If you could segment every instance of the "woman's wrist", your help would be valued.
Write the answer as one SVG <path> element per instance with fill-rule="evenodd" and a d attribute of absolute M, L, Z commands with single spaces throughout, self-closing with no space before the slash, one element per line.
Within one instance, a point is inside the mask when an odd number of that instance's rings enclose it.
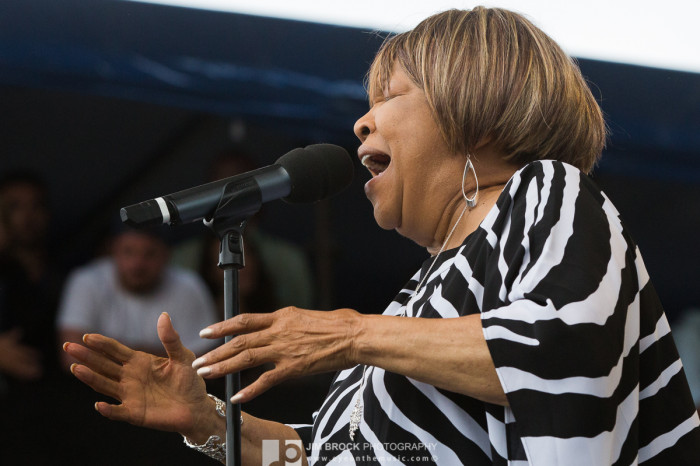
<path fill-rule="evenodd" d="M 351 367 L 358 364 L 365 364 L 364 359 L 365 355 L 363 354 L 366 350 L 365 346 L 367 343 L 367 332 L 369 328 L 367 321 L 369 316 L 357 312 L 348 326 L 349 331 L 348 335 L 349 345 L 347 360 L 348 366 Z"/>
<path fill-rule="evenodd" d="M 397 339 L 393 326 L 397 323 L 391 319 L 403 319 L 398 317 L 379 315 L 366 315 L 360 314 L 355 321 L 352 327 L 353 334 L 351 339 L 350 362 L 354 365 L 360 364 L 371 365 L 375 365 L 377 354 L 381 353 L 380 344 L 386 344 L 385 338 Z"/>
<path fill-rule="evenodd" d="M 216 435 L 223 439 L 225 438 L 226 426 L 225 413 L 223 417 L 220 412 L 221 408 L 217 409 L 217 403 L 214 398 L 208 396 L 202 407 L 196 408 L 193 425 L 189 430 L 179 432 L 191 442 L 197 444 L 204 444 L 211 436 Z"/>

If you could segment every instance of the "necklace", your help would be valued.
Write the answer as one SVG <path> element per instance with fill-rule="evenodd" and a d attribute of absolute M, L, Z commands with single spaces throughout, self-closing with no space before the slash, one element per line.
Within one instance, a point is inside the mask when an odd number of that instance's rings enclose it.
<path fill-rule="evenodd" d="M 465 205 L 460 215 L 444 241 L 439 251 L 421 280 L 413 292 L 403 311 L 397 316 L 406 317 L 406 308 L 410 302 L 414 299 L 430 274 L 440 255 L 444 250 L 449 241 L 468 208 L 472 208 L 476 206 L 479 189 L 478 179 L 473 165 L 468 154 L 467 159 L 463 172 L 461 187 Z M 368 365 L 364 365 L 362 374 L 360 387 L 358 389 L 355 405 L 350 415 L 349 434 L 350 439 L 354 440 L 355 433 L 358 429 L 363 417 L 364 410 L 362 401 Z M 474 175 L 476 186 L 476 190 L 471 198 L 467 197 L 465 190 L 465 182 L 467 174 L 470 169 Z"/>
<path fill-rule="evenodd" d="M 363 418 L 363 408 L 362 397 L 364 389 L 368 365 L 364 365 L 361 379 L 361 383 L 357 393 L 355 405 L 350 415 L 349 434 L 350 439 L 354 441 L 354 436 Z M 406 308 L 411 300 L 415 298 L 432 270 L 440 255 L 444 250 L 456 228 L 467 210 L 468 205 L 465 205 L 460 215 L 452 228 L 422 279 L 413 292 L 406 306 L 398 316 L 402 317 L 406 317 Z"/>

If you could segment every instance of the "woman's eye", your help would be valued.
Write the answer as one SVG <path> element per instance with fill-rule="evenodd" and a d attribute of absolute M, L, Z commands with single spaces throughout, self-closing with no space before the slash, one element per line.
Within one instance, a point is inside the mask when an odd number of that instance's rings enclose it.
<path fill-rule="evenodd" d="M 379 96 L 373 101 L 373 105 L 384 103 L 389 101 L 398 96 L 399 95 L 394 95 L 386 94 L 388 95 L 383 95 Z"/>

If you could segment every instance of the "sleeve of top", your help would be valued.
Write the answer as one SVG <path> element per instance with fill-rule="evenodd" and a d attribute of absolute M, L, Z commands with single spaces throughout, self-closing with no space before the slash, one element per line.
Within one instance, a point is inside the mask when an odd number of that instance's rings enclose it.
<path fill-rule="evenodd" d="M 585 465 L 629 464 L 636 459 L 641 442 L 639 437 L 640 382 L 640 323 L 642 308 L 658 317 L 663 314 L 634 243 L 629 238 L 614 207 L 589 178 L 571 166 L 556 162 L 541 162 L 529 165 L 511 180 L 498 204 L 499 214 L 487 230 L 493 249 L 488 261 L 481 317 L 485 337 L 509 405 L 504 417 L 519 438 L 531 465 Z M 673 349 L 669 360 L 661 369 L 680 364 Z M 671 429 L 683 422 L 690 413 L 679 414 Z M 666 372 L 671 380 L 680 370 Z"/>

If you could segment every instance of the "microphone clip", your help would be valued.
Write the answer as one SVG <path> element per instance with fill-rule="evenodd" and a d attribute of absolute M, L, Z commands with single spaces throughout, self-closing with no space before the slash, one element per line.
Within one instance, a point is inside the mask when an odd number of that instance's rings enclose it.
<path fill-rule="evenodd" d="M 249 218 L 256 214 L 261 208 L 263 203 L 260 190 L 252 177 L 241 181 L 227 184 L 224 188 L 219 202 L 212 216 L 203 220 L 204 225 L 215 233 L 221 242 L 218 266 L 224 269 L 231 268 L 241 269 L 245 266 L 243 234 Z"/>

